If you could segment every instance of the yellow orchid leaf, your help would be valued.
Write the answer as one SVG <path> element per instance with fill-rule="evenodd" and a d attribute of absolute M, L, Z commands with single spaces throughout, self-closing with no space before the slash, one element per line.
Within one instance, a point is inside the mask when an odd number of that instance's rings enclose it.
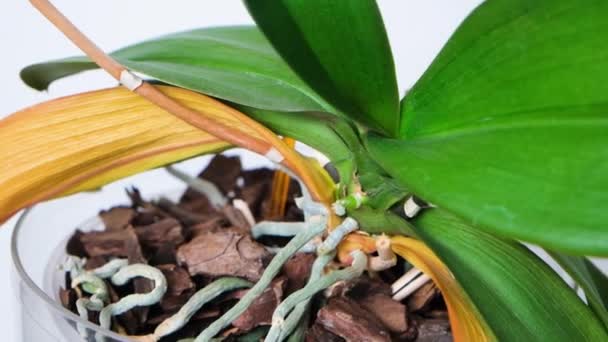
<path fill-rule="evenodd" d="M 336 188 L 336 185 L 329 175 L 319 163 L 316 159 L 308 157 L 304 157 L 302 161 L 305 166 L 305 169 L 310 173 L 313 183 L 315 183 L 319 189 L 320 196 L 319 200 L 324 203 L 332 203 L 334 200 L 334 196 Z"/>
<path fill-rule="evenodd" d="M 470 342 L 492 341 L 497 340 L 468 296 L 460 286 L 445 264 L 421 241 L 403 236 L 396 236 L 391 238 L 392 248 L 394 252 L 405 259 L 430 277 L 442 292 L 448 309 L 452 331 L 455 341 Z M 341 262 L 347 264 L 351 262 L 350 252 L 359 249 L 368 254 L 375 251 L 375 239 L 368 235 L 352 233 L 345 237 L 338 249 L 338 257 Z"/>
<path fill-rule="evenodd" d="M 438 287 L 444 296 L 448 310 L 452 331 L 455 341 L 469 342 L 484 341 L 494 341 L 496 339 L 491 331 L 468 296 L 460 286 L 452 274 L 442 261 L 422 242 L 418 240 L 401 236 L 391 237 L 393 251 L 405 259 L 430 277 Z"/>
<path fill-rule="evenodd" d="M 43 103 L 18 112 L 0 122 L 0 190 L 0 223 L 19 210 L 40 201 L 85 190 L 97 188 L 114 180 L 190 157 L 227 148 L 228 144 L 190 125 L 168 113 L 128 90 L 118 87 L 70 96 Z M 161 86 L 160 90 L 177 101 L 227 126 L 253 138 L 262 140 L 256 132 L 232 116 L 234 109 L 203 95 L 180 88 Z"/>

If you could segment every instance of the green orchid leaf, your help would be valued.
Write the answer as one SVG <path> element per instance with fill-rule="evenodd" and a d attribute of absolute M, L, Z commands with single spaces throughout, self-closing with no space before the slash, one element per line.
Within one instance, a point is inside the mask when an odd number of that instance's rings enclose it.
<path fill-rule="evenodd" d="M 130 46 L 115 52 L 112 56 L 132 70 L 169 84 L 200 92 L 229 101 L 257 108 L 281 111 L 315 111 L 336 112 L 333 108 L 303 82 L 289 67 L 274 50 L 257 28 L 250 26 L 207 28 L 173 34 Z M 83 56 L 28 66 L 21 73 L 22 80 L 36 89 L 45 89 L 54 80 L 80 71 L 97 68 Z"/>
<path fill-rule="evenodd" d="M 347 120 L 337 117 L 322 113 L 297 113 L 277 112 L 262 110 L 235 104 L 230 105 L 250 116 L 281 135 L 291 137 L 308 145 L 324 154 L 333 164 L 340 176 L 340 184 L 344 187 L 348 187 L 353 182 L 353 175 L 357 172 L 359 181 L 368 197 L 368 205 L 375 209 L 382 210 L 387 209 L 406 196 L 407 191 L 397 182 L 388 176 L 367 154 L 354 128 Z"/>
<path fill-rule="evenodd" d="M 362 230 L 371 234 L 390 234 L 417 237 L 417 232 L 408 221 L 392 212 L 383 209 L 379 210 L 366 205 L 364 205 L 359 208 L 348 212 L 348 216 L 354 218 L 358 223 Z"/>
<path fill-rule="evenodd" d="M 49 86 L 53 81 L 79 73 L 84 71 L 97 69 L 98 66 L 85 57 L 73 57 L 31 65 L 25 68 L 20 72 L 20 76 L 24 83 L 33 88 L 40 91 L 47 90 Z"/>
<path fill-rule="evenodd" d="M 476 227 L 508 237 L 536 243 L 551 249 L 581 255 L 608 255 L 608 212 L 600 205 L 608 201 L 608 45 L 604 42 L 608 32 L 608 1 L 487 0 L 459 28 L 425 74 L 403 101 L 402 141 L 371 137 L 369 142 L 374 158 L 406 187 L 431 203 L 455 213 Z"/>
<path fill-rule="evenodd" d="M 516 242 L 502 239 L 469 226 L 457 217 L 441 209 L 431 209 L 422 213 L 414 222 L 418 234 L 449 268 L 458 282 L 474 303 L 498 341 L 603 341 L 608 339 L 608 335 L 602 324 L 594 314 L 553 270 L 526 247 Z"/>
<path fill-rule="evenodd" d="M 599 203 L 608 203 L 608 148 L 608 116 L 593 113 L 583 114 L 574 110 L 558 115 L 549 113 L 513 122 L 495 123 L 495 127 L 481 127 L 477 130 L 458 132 L 404 141 L 369 136 L 368 147 L 373 157 L 406 188 L 425 200 L 459 215 L 477 228 L 505 236 L 535 243 L 548 248 L 583 255 L 608 256 L 608 212 Z"/>
<path fill-rule="evenodd" d="M 296 72 L 303 79 L 329 102 L 348 115 L 390 136 L 396 136 L 399 129 L 398 91 L 392 54 L 379 9 L 374 0 L 356 0 L 344 1 L 322 0 L 246 0 L 247 7 L 258 25 L 276 49 Z"/>
<path fill-rule="evenodd" d="M 600 106 L 608 102 L 608 45 L 605 40 L 608 35 L 608 2 L 599 0 L 489 0 L 482 3 L 460 26 L 422 77 L 407 95 L 402 105 L 403 117 L 401 135 L 407 138 L 455 130 L 463 130 L 491 125 L 498 120 L 517 120 L 540 113 L 562 113 L 568 116 L 576 115 L 569 109 L 587 106 Z"/>
<path fill-rule="evenodd" d="M 359 181 L 368 199 L 366 204 L 375 209 L 382 210 L 387 210 L 406 197 L 409 192 L 393 179 L 383 174 L 372 172 L 362 172 L 359 176 Z"/>
<path fill-rule="evenodd" d="M 556 260 L 562 268 L 567 271 L 580 287 L 584 290 L 585 296 L 591 308 L 602 321 L 607 328 L 608 326 L 608 277 L 589 260 L 585 257 L 567 255 L 556 252 L 548 251 L 552 258 Z"/>
<path fill-rule="evenodd" d="M 347 185 L 350 184 L 355 168 L 353 153 L 350 148 L 335 130 L 336 126 L 349 126 L 343 119 L 323 113 L 299 113 L 279 112 L 257 109 L 245 106 L 234 104 L 230 104 L 235 108 L 262 123 L 278 134 L 296 139 L 324 154 L 333 164 L 339 174 L 341 184 Z"/>

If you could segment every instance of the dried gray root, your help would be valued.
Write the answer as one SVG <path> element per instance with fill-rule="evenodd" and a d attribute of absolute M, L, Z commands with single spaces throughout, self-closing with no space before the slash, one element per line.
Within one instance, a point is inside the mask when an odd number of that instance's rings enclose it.
<path fill-rule="evenodd" d="M 144 277 L 154 281 L 154 289 L 148 293 L 142 294 L 132 294 L 124 297 L 117 302 L 104 307 L 101 311 L 99 317 L 100 324 L 103 328 L 110 329 L 111 323 L 111 316 L 119 315 L 135 307 L 148 306 L 159 303 L 167 289 L 167 280 L 160 270 L 148 265 L 142 264 L 134 264 L 122 268 L 115 274 L 111 278 L 112 283 L 119 286 L 123 285 L 135 277 Z"/>
<path fill-rule="evenodd" d="M 277 335 L 280 340 L 290 335 L 293 330 L 294 330 L 304 314 L 309 309 L 310 299 L 298 303 L 291 313 L 285 320 L 283 324 L 274 323 L 276 322 L 274 315 L 277 315 L 276 310 L 273 314 L 273 323 L 267 335 L 266 339 L 275 339 Z M 330 253 L 319 256 L 315 260 L 312 267 L 310 276 L 306 286 L 318 280 L 322 276 L 325 266 L 335 257 L 335 253 Z"/>
<path fill-rule="evenodd" d="M 273 279 L 280 271 L 282 267 L 289 258 L 300 250 L 316 237 L 324 232 L 327 227 L 329 214 L 325 206 L 312 200 L 306 188 L 289 170 L 284 170 L 299 182 L 303 197 L 296 199 L 296 203 L 303 211 L 305 219 L 304 223 L 294 225 L 293 223 L 286 224 L 279 222 L 264 222 L 257 225 L 252 228 L 257 236 L 265 234 L 268 232 L 281 232 L 284 226 L 291 228 L 292 234 L 295 230 L 295 235 L 286 246 L 279 250 L 265 270 L 260 279 L 247 293 L 239 302 L 197 336 L 195 340 L 197 342 L 209 341 L 245 311 L 263 292 L 270 284 Z"/>
<path fill-rule="evenodd" d="M 217 208 L 221 208 L 228 204 L 228 199 L 222 194 L 215 184 L 206 180 L 199 178 L 191 176 L 177 169 L 172 166 L 167 166 L 166 169 L 171 175 L 179 179 L 185 183 L 190 187 L 196 191 L 204 195 L 208 198 L 210 203 Z"/>
<path fill-rule="evenodd" d="M 321 255 L 326 254 L 335 250 L 344 237 L 350 233 L 358 229 L 358 223 L 352 218 L 348 217 L 332 231 L 317 250 L 317 254 Z"/>
<path fill-rule="evenodd" d="M 273 279 L 280 271 L 285 262 L 311 239 L 320 234 L 326 229 L 327 219 L 326 215 L 320 215 L 311 217 L 308 228 L 303 230 L 290 240 L 288 244 L 278 252 L 267 267 L 259 281 L 239 300 L 239 302 L 197 336 L 196 342 L 210 341 L 215 336 L 224 328 L 241 315 L 263 292 L 269 285 Z"/>
<path fill-rule="evenodd" d="M 68 269 L 72 278 L 71 287 L 74 288 L 81 286 L 83 291 L 93 295 L 89 298 L 79 298 L 76 302 L 77 311 L 81 319 L 88 320 L 88 311 L 101 311 L 109 297 L 109 293 L 106 285 L 103 279 L 111 276 L 115 273 L 122 267 L 128 263 L 125 259 L 115 259 L 100 267 L 91 271 L 84 271 L 85 260 L 74 256 L 69 256 L 64 268 Z M 80 325 L 77 325 L 77 329 L 82 337 L 87 337 L 86 329 Z"/>
<path fill-rule="evenodd" d="M 275 310 L 273 317 L 272 331 L 273 327 L 277 332 L 267 336 L 265 342 L 274 342 L 286 337 L 285 335 L 281 336 L 281 331 L 285 322 L 284 317 L 296 307 L 300 303 L 308 301 L 317 293 L 339 281 L 349 280 L 361 276 L 367 265 L 367 255 L 360 250 L 356 250 L 351 253 L 353 257 L 353 262 L 350 267 L 343 269 L 334 271 L 321 277 L 317 280 L 313 282 L 309 282 L 305 287 L 295 292 L 286 298 Z"/>
<path fill-rule="evenodd" d="M 358 223 L 353 219 L 348 217 L 322 241 L 315 241 L 327 228 L 329 214 L 325 206 L 312 200 L 306 188 L 299 182 L 304 196 L 296 199 L 296 203 L 304 212 L 305 222 L 261 222 L 251 228 L 254 239 L 264 235 L 293 236 L 290 242 L 277 252 L 257 283 L 228 311 L 193 339 L 187 341 L 214 341 L 217 334 L 237 318 L 261 295 L 291 256 L 302 250 L 316 251 L 318 256 L 314 263 L 309 280 L 303 288 L 293 293 L 280 303 L 273 314 L 272 326 L 265 341 L 283 341 L 298 327 L 304 313 L 309 310 L 311 298 L 317 293 L 340 281 L 352 279 L 361 275 L 368 267 L 381 269 L 394 265 L 395 257 L 386 238 L 378 243 L 379 256 L 369 259 L 361 250 L 352 251 L 353 263 L 349 267 L 323 274 L 324 268 L 335 256 L 337 246 L 346 235 L 358 229 Z M 148 306 L 159 302 L 166 291 L 167 283 L 161 271 L 150 266 L 140 264 L 125 266 L 123 262 L 117 260 L 103 266 L 90 274 L 101 280 L 101 277 L 111 277 L 112 282 L 117 285 L 123 285 L 134 277 L 143 276 L 154 281 L 155 287 L 150 293 L 129 295 L 110 305 L 100 309 L 99 301 L 94 296 L 87 302 L 82 301 L 80 307 L 86 312 L 87 307 L 100 310 L 100 325 L 105 328 L 110 328 L 112 316 L 121 314 L 137 306 Z M 222 278 L 200 290 L 174 315 L 162 322 L 152 334 L 143 336 L 131 336 L 134 340 L 154 342 L 182 328 L 201 307 L 224 292 L 239 288 L 251 286 L 249 282 L 236 278 Z M 221 207 L 225 205 L 227 200 L 213 184 L 187 175 L 169 166 L 168 171 L 208 197 L 214 206 Z M 364 200 L 364 196 L 358 195 L 336 204 L 345 208 L 360 206 Z M 283 170 L 296 179 L 288 170 Z"/>
<path fill-rule="evenodd" d="M 195 313 L 204 305 L 214 299 L 221 294 L 236 289 L 246 287 L 251 287 L 252 283 L 239 278 L 229 277 L 218 279 L 195 293 L 177 313 L 167 319 L 157 326 L 153 334 L 142 336 L 132 337 L 136 340 L 141 341 L 157 341 L 161 338 L 170 334 L 180 329 L 187 324 Z"/>
<path fill-rule="evenodd" d="M 263 236 L 278 236 L 287 237 L 294 236 L 298 233 L 304 230 L 307 226 L 305 222 L 284 222 L 280 224 L 276 224 L 276 222 L 268 221 L 262 221 L 253 226 L 251 230 L 252 238 L 257 239 Z"/>
<path fill-rule="evenodd" d="M 71 287 L 75 288 L 81 285 L 84 291 L 92 295 L 90 298 L 79 298 L 76 302 L 77 311 L 80 317 L 85 320 L 88 320 L 88 311 L 101 311 L 104 306 L 104 301 L 107 301 L 109 295 L 107 287 L 103 279 L 91 273 L 82 273 L 74 278 L 71 283 Z M 86 337 L 87 335 L 86 329 L 80 325 L 77 325 L 77 329 L 82 337 Z"/>

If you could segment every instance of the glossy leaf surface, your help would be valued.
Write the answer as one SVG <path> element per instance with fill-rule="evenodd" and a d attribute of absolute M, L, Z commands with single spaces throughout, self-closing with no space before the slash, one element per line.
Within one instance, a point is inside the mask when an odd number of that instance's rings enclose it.
<path fill-rule="evenodd" d="M 501 239 L 490 234 L 478 231 L 448 212 L 438 209 L 425 210 L 414 222 L 420 237 L 446 265 L 475 305 L 497 339 L 503 341 L 598 341 L 607 340 L 608 336 L 601 322 L 583 302 L 551 268 L 524 246 L 518 243 Z"/>
<path fill-rule="evenodd" d="M 608 151 L 605 147 L 608 142 L 608 116 L 590 114 L 558 123 L 547 117 L 512 126 L 508 125 L 479 131 L 403 141 L 369 137 L 370 152 L 384 168 L 407 188 L 429 202 L 458 214 L 477 228 L 560 250 L 581 254 L 608 255 L 608 212 L 599 204 L 608 202 L 608 177 Z"/>
<path fill-rule="evenodd" d="M 164 82 L 237 103 L 257 108 L 281 111 L 322 111 L 335 112 L 331 106 L 305 84 L 289 67 L 274 50 L 257 28 L 250 26 L 207 28 L 173 34 L 133 45 L 114 52 L 112 56 L 129 68 Z M 22 71 L 21 77 L 29 85 L 37 89 L 46 89 L 52 81 L 80 71 L 97 68 L 85 58 L 77 57 L 28 66 Z"/>
<path fill-rule="evenodd" d="M 604 43 L 608 33 L 608 2 L 601 0 L 489 0 L 482 3 L 460 26 L 422 77 L 407 95 L 402 105 L 403 115 L 401 135 L 409 138 L 436 133 L 440 134 L 449 131 L 468 131 L 479 127 L 492 126 L 495 121 L 509 121 L 514 124 L 523 123 L 521 119 L 540 113 L 561 113 L 573 119 L 578 115 L 570 109 L 591 106 L 605 107 L 608 100 L 608 45 Z"/>
<path fill-rule="evenodd" d="M 600 204 L 608 202 L 608 68 L 608 45 L 604 42 L 608 32 L 608 2 L 591 0 L 579 1 L 524 1 L 488 0 L 466 19 L 428 70 L 403 101 L 404 119 L 402 129 L 403 141 L 370 138 L 369 145 L 375 158 L 410 190 L 436 205 L 454 212 L 476 227 L 505 236 L 536 243 L 551 249 L 586 255 L 608 255 L 608 213 Z"/>
<path fill-rule="evenodd" d="M 399 127 L 398 94 L 394 64 L 390 47 L 380 13 L 375 1 L 369 0 L 336 1 L 330 0 L 246 0 L 246 4 L 258 25 L 276 49 L 296 72 L 303 79 L 326 100 L 351 117 L 355 118 L 388 135 L 395 136 Z"/>

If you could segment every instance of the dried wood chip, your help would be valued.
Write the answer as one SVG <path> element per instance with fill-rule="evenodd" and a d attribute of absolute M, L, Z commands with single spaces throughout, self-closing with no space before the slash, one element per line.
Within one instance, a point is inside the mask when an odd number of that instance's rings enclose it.
<path fill-rule="evenodd" d="M 286 206 L 286 210 L 285 217 L 280 219 L 282 221 L 295 222 L 304 220 L 304 216 L 302 210 L 298 208 L 295 204 L 295 202 L 292 197 L 287 201 Z"/>
<path fill-rule="evenodd" d="M 186 265 L 191 276 L 202 275 L 210 277 L 229 276 L 242 277 L 252 281 L 257 281 L 260 277 L 266 262 L 270 255 L 262 245 L 252 240 L 249 234 L 245 236 L 231 229 L 224 229 L 215 231 L 203 232 L 191 241 L 178 247 L 177 258 L 180 265 Z"/>
<path fill-rule="evenodd" d="M 175 313 L 188 301 L 189 297 L 193 295 L 194 291 L 190 293 L 186 293 L 182 296 L 170 296 L 166 295 L 162 298 L 160 302 L 160 306 L 164 312 L 169 313 Z"/>
<path fill-rule="evenodd" d="M 137 334 L 140 327 L 140 324 L 138 319 L 132 310 L 130 310 L 118 316 L 116 316 L 116 320 L 123 326 L 128 334 L 133 335 Z M 121 297 L 117 293 L 114 287 L 108 283 L 108 289 L 111 303 L 115 303 L 119 301 Z"/>
<path fill-rule="evenodd" d="M 136 212 L 132 208 L 126 207 L 115 207 L 109 210 L 100 212 L 99 216 L 103 222 L 106 230 L 120 230 L 126 228 L 136 216 Z"/>
<path fill-rule="evenodd" d="M 416 341 L 421 342 L 451 342 L 453 339 L 450 329 L 450 325 L 448 319 L 425 319 L 418 322 L 418 337 Z"/>
<path fill-rule="evenodd" d="M 88 257 L 104 256 L 123 257 L 127 257 L 128 251 L 125 243 L 129 238 L 130 233 L 126 230 L 122 230 L 118 231 L 99 231 L 84 233 L 80 236 L 80 240 Z"/>
<path fill-rule="evenodd" d="M 346 341 L 341 337 L 336 335 L 329 331 L 319 324 L 315 324 L 306 332 L 306 342 L 321 342 L 319 341 L 328 342 L 339 342 Z"/>
<path fill-rule="evenodd" d="M 188 234 L 193 237 L 195 237 L 201 234 L 216 230 L 226 226 L 228 222 L 224 216 L 218 213 L 213 213 L 215 214 L 208 215 L 206 220 L 201 223 L 188 227 Z"/>
<path fill-rule="evenodd" d="M 408 326 L 406 306 L 399 302 L 394 300 L 388 295 L 380 293 L 376 293 L 366 297 L 358 301 L 361 306 L 370 312 L 391 332 L 400 334 L 407 331 Z"/>
<path fill-rule="evenodd" d="M 108 262 L 110 258 L 109 258 L 105 256 L 97 256 L 90 258 L 86 259 L 85 265 L 84 266 L 85 270 L 92 270 L 94 269 L 102 266 Z"/>
<path fill-rule="evenodd" d="M 237 229 L 244 234 L 248 233 L 250 231 L 251 227 L 247 220 L 241 211 L 230 205 L 228 205 L 222 208 L 222 212 L 225 216 L 228 221 L 230 222 L 231 226 Z"/>
<path fill-rule="evenodd" d="M 424 313 L 425 317 L 446 319 L 450 316 L 448 316 L 448 312 L 445 310 L 432 310 Z"/>
<path fill-rule="evenodd" d="M 216 185 L 221 192 L 226 195 L 231 192 L 235 191 L 237 180 L 241 173 L 241 163 L 239 157 L 229 157 L 222 155 L 216 155 L 210 162 L 206 169 L 199 174 L 198 177 L 206 180 Z M 181 199 L 181 202 L 189 202 L 205 196 L 194 190 L 189 188 L 184 194 Z"/>
<path fill-rule="evenodd" d="M 69 288 L 67 289 L 60 289 L 59 292 L 59 298 L 62 305 L 64 307 L 69 310 L 74 310 L 75 308 L 75 303 L 77 299 L 77 295 L 74 289 Z"/>
<path fill-rule="evenodd" d="M 270 188 L 270 182 L 261 182 L 246 186 L 241 189 L 239 194 L 239 198 L 243 199 L 248 205 L 253 215 L 257 220 L 261 219 L 261 210 L 260 212 L 262 202 Z"/>
<path fill-rule="evenodd" d="M 328 304 L 318 312 L 316 322 L 320 324 L 329 331 L 343 338 L 347 341 L 391 341 L 389 333 L 374 316 L 360 306 L 354 301 L 345 297 L 334 297 L 329 300 Z"/>
<path fill-rule="evenodd" d="M 80 230 L 76 230 L 72 236 L 71 236 L 66 245 L 66 252 L 68 255 L 72 255 L 80 257 L 86 257 L 87 254 L 81 239 L 84 233 Z"/>
<path fill-rule="evenodd" d="M 156 249 L 164 245 L 169 244 L 177 245 L 182 243 L 185 240 L 181 224 L 175 218 L 167 218 L 150 225 L 135 227 L 135 232 L 141 243 L 144 248 L 149 248 Z"/>
<path fill-rule="evenodd" d="M 390 285 L 378 278 L 371 278 L 368 276 L 362 276 L 351 281 L 348 292 L 348 296 L 356 299 L 364 297 L 373 294 L 382 294 L 390 296 L 392 292 Z"/>
<path fill-rule="evenodd" d="M 361 277 L 347 281 L 343 281 L 336 283 L 326 291 L 326 297 L 343 296 L 347 296 L 356 300 L 363 298 L 372 294 L 380 294 L 391 295 L 391 289 L 390 285 L 376 278 L 373 279 L 368 276 L 364 275 Z"/>
<path fill-rule="evenodd" d="M 188 226 L 194 225 L 199 223 L 204 222 L 208 219 L 208 216 L 190 211 L 180 206 L 165 198 L 161 198 L 157 204 L 160 208 L 168 213 L 180 221 L 183 225 Z"/>
<path fill-rule="evenodd" d="M 127 250 L 127 256 L 129 264 L 137 264 L 135 263 L 147 264 L 147 261 L 142 252 L 141 246 L 135 230 L 130 226 L 125 229 L 129 233 L 128 238 L 125 242 L 125 246 Z M 135 293 L 148 293 L 154 289 L 154 281 L 139 277 L 133 280 L 133 282 Z M 149 307 L 133 308 L 133 312 L 140 326 L 146 322 L 149 311 Z"/>
<path fill-rule="evenodd" d="M 231 323 L 237 329 L 234 333 L 242 333 L 247 332 L 261 325 L 270 325 L 272 322 L 272 314 L 282 299 L 287 279 L 283 277 L 280 277 L 273 281 L 269 287 L 256 299 L 248 309 L 235 320 Z"/>
<path fill-rule="evenodd" d="M 151 255 L 149 259 L 149 264 L 155 266 L 153 265 L 172 264 L 177 264 L 176 256 L 176 252 L 177 248 L 174 244 L 166 244 L 161 246 L 155 251 Z"/>
<path fill-rule="evenodd" d="M 237 178 L 241 175 L 242 169 L 240 158 L 236 156 L 230 157 L 222 155 L 216 155 L 211 161 L 207 167 L 199 176 L 201 178 L 209 181 L 213 183 L 225 194 L 235 190 L 235 187 L 237 182 Z"/>
<path fill-rule="evenodd" d="M 187 271 L 183 268 L 173 264 L 169 264 L 165 265 L 161 265 L 157 266 L 165 276 L 167 280 L 167 291 L 165 296 L 179 296 L 195 288 L 195 284 L 190 277 Z"/>
<path fill-rule="evenodd" d="M 238 196 L 248 204 L 253 215 L 257 221 L 264 219 L 262 208 L 263 202 L 270 197 L 272 181 L 274 172 L 275 171 L 267 168 L 263 168 L 259 169 L 244 171 L 241 175 L 244 184 L 240 190 Z"/>
<path fill-rule="evenodd" d="M 196 214 L 202 215 L 206 215 L 217 212 L 211 203 L 207 198 L 200 195 L 200 197 L 183 201 L 178 204 L 178 207 L 182 209 Z"/>
<path fill-rule="evenodd" d="M 243 178 L 243 188 L 254 184 L 263 183 L 267 183 L 271 185 L 274 173 L 274 170 L 267 168 L 257 168 L 259 169 L 247 170 L 243 171 L 240 176 Z"/>
<path fill-rule="evenodd" d="M 409 296 L 407 300 L 407 306 L 411 312 L 414 312 L 422 310 L 428 307 L 431 302 L 438 296 L 440 292 L 436 285 L 432 282 L 428 282 L 423 286 Z"/>
<path fill-rule="evenodd" d="M 191 318 L 191 322 L 205 320 L 210 318 L 214 318 L 219 317 L 222 313 L 222 309 L 215 307 L 208 308 L 205 306 Z M 146 322 L 148 326 L 149 325 L 155 326 L 170 317 L 178 311 L 181 305 L 173 311 L 167 311 L 160 314 L 155 315 L 149 318 L 150 319 Z M 199 328 L 194 336 L 200 332 L 200 328 Z"/>
<path fill-rule="evenodd" d="M 310 275 L 313 263 L 316 257 L 314 254 L 308 253 L 297 253 L 285 263 L 282 269 L 282 274 L 286 276 L 287 280 L 287 284 L 286 293 L 289 294 L 303 287 L 307 282 Z"/>
<path fill-rule="evenodd" d="M 140 193 L 137 188 L 131 188 L 133 189 L 127 190 L 127 194 L 131 199 L 133 206 L 136 210 L 136 216 L 132 219 L 131 224 L 134 226 L 143 226 L 152 224 L 164 218 L 170 217 L 170 215 L 152 202 L 146 201 L 142 198 Z"/>
<path fill-rule="evenodd" d="M 416 340 L 418 336 L 418 330 L 416 324 L 410 324 L 407 331 L 401 334 L 393 336 L 395 341 L 403 342 L 416 341 Z"/>

